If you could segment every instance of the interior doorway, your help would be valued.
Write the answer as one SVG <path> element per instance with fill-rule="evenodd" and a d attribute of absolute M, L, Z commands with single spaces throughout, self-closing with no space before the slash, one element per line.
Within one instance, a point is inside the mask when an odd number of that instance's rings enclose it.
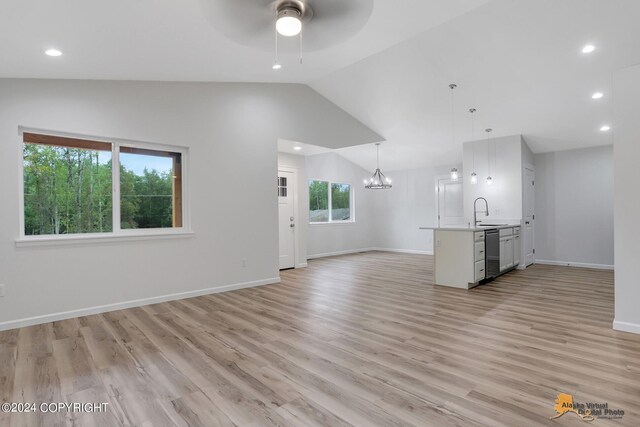
<path fill-rule="evenodd" d="M 523 196 L 524 200 L 523 222 L 524 234 L 524 263 L 525 267 L 535 263 L 535 172 L 532 168 L 526 167 L 524 169 L 524 192 Z"/>
<path fill-rule="evenodd" d="M 460 225 L 464 224 L 463 188 L 462 180 L 453 181 L 449 178 L 439 178 L 437 185 L 437 211 L 438 227 L 442 227 Z"/>
<path fill-rule="evenodd" d="M 296 195 L 296 186 L 297 172 L 293 169 L 283 168 L 279 168 L 277 181 L 278 191 L 279 227 L 279 269 L 285 269 L 294 268 L 296 265 L 296 204 L 297 200 Z"/>

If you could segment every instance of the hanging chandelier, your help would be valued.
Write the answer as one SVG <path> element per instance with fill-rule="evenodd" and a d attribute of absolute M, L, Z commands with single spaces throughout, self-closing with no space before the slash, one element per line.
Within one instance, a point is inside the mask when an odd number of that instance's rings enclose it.
<path fill-rule="evenodd" d="M 392 188 L 391 179 L 387 178 L 381 171 L 379 165 L 379 149 L 380 143 L 376 143 L 377 159 L 377 167 L 371 178 L 367 180 L 367 179 L 364 180 L 365 188 L 368 189 L 388 189 Z"/>

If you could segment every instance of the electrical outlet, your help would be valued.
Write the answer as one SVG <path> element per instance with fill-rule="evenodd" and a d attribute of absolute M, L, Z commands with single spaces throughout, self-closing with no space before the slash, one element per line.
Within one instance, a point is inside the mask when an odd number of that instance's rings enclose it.
<path fill-rule="evenodd" d="M 242 261 L 242 267 L 245 268 L 247 267 L 247 262 L 246 258 L 243 258 Z"/>
<path fill-rule="evenodd" d="M 5 286 L 4 284 L 0 284 L 0 297 L 4 297 L 5 295 Z"/>
<path fill-rule="evenodd" d="M 436 247 L 441 247 L 441 245 L 442 243 L 440 239 L 436 239 Z"/>

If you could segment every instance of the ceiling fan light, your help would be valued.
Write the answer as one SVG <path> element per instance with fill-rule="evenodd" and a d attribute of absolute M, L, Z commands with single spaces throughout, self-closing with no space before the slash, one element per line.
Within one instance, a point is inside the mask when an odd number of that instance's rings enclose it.
<path fill-rule="evenodd" d="M 280 35 L 289 37 L 298 35 L 302 29 L 301 12 L 294 8 L 285 8 L 278 13 L 276 23 L 276 30 Z"/>

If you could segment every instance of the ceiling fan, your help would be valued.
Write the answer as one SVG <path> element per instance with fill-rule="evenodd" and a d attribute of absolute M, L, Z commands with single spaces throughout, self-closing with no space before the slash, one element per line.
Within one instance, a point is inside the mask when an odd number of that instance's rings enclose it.
<path fill-rule="evenodd" d="M 341 44 L 359 32 L 368 21 L 373 9 L 373 0 L 199 0 L 206 17 L 214 28 L 230 39 L 242 45 L 267 51 L 274 50 L 274 33 L 284 36 L 281 42 L 284 50 L 298 45 L 291 37 L 304 32 L 304 51 L 314 51 Z"/>

